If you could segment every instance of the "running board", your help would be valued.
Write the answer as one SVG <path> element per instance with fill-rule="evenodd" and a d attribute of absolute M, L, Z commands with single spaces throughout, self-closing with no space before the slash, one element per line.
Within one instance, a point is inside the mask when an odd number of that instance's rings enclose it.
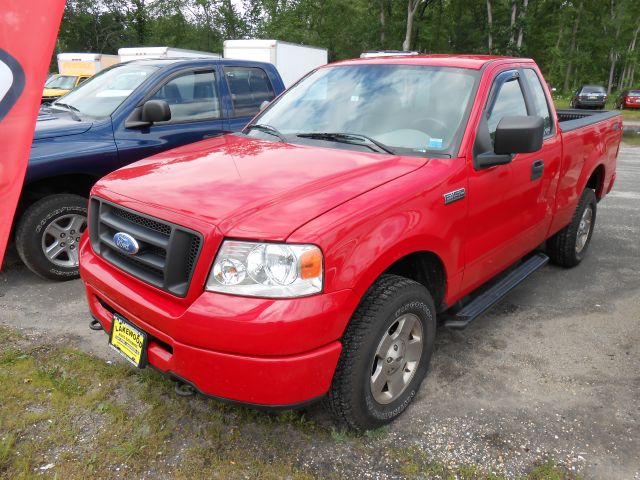
<path fill-rule="evenodd" d="M 512 290 L 525 280 L 529 276 L 543 266 L 549 261 L 549 257 L 542 253 L 539 253 L 526 260 L 512 271 L 504 278 L 466 305 L 452 317 L 445 321 L 444 326 L 448 328 L 457 329 L 461 329 L 465 328 L 473 321 L 501 300 Z"/>

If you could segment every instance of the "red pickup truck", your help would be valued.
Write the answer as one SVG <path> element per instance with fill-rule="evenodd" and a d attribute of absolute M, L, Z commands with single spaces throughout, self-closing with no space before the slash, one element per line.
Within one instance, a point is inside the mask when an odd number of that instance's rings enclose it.
<path fill-rule="evenodd" d="M 207 395 L 254 406 L 289 407 L 324 398 L 339 421 L 357 430 L 379 427 L 405 411 L 427 373 L 437 325 L 456 329 L 467 325 L 548 260 L 566 267 L 577 265 L 585 255 L 594 228 L 597 204 L 613 187 L 622 123 L 618 112 L 556 111 L 541 73 L 533 60 L 501 57 L 430 55 L 360 59 L 332 64 L 312 72 L 265 108 L 242 132 L 184 146 L 122 168 L 99 181 L 91 191 L 88 234 L 81 241 L 80 264 L 95 328 L 104 328 L 113 347 L 138 368 L 149 365 Z"/>

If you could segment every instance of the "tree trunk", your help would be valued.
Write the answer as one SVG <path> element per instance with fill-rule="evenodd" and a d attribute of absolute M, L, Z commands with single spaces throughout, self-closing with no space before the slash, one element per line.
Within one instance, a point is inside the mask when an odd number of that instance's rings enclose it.
<path fill-rule="evenodd" d="M 579 26 L 580 19 L 583 3 L 582 5 L 582 1 L 579 5 L 574 22 L 570 46 L 569 55 L 565 77 L 563 87 L 563 89 L 566 93 L 569 89 L 569 82 L 570 82 L 573 65 L 573 54 L 575 53 L 576 41 L 576 37 Z"/>
<path fill-rule="evenodd" d="M 629 58 L 630 58 L 629 63 L 630 62 L 628 69 L 628 78 L 627 85 L 629 88 L 633 88 L 635 72 L 636 61 L 633 54 L 635 50 L 636 46 L 637 39 L 640 32 L 640 18 L 638 18 L 636 22 L 637 27 L 634 32 L 634 34 L 628 48 Z M 621 88 L 624 88 L 625 84 L 621 84 Z"/>
<path fill-rule="evenodd" d="M 493 24 L 492 7 L 491 0 L 486 0 L 487 12 L 488 35 L 488 53 L 490 54 L 492 53 L 493 43 L 492 30 L 493 32 Z"/>
<path fill-rule="evenodd" d="M 564 31 L 564 25 L 561 21 L 560 23 L 560 28 L 558 34 L 557 41 L 555 47 L 555 48 L 557 51 L 560 47 L 562 38 Z"/>
<path fill-rule="evenodd" d="M 611 62 L 610 67 L 609 78 L 607 88 L 607 95 L 611 95 L 610 94 L 613 88 L 613 84 L 616 64 L 618 59 L 618 51 L 615 50 L 618 46 L 618 40 L 620 32 L 620 27 L 621 23 L 616 21 L 617 14 L 616 16 L 615 0 L 611 0 L 610 6 L 610 10 L 611 24 L 616 25 L 616 31 L 615 38 L 613 46 L 610 50 L 609 58 Z"/>
<path fill-rule="evenodd" d="M 413 34 L 413 17 L 415 16 L 419 6 L 423 3 L 429 3 L 429 0 L 407 0 L 407 30 L 404 36 L 404 42 L 402 42 L 402 49 L 407 50 L 411 49 L 411 38 Z"/>
<path fill-rule="evenodd" d="M 385 9 L 384 0 L 379 0 L 380 12 L 379 20 L 380 22 L 380 48 L 383 49 L 385 48 L 385 25 L 386 21 L 385 16 Z"/>
<path fill-rule="evenodd" d="M 611 93 L 613 82 L 614 75 L 615 71 L 615 67 L 617 60 L 617 52 L 616 54 L 613 50 L 610 52 L 610 56 L 611 62 L 609 76 L 607 90 L 607 96 Z"/>
<path fill-rule="evenodd" d="M 405 39 L 404 40 L 402 49 L 406 51 L 410 50 L 413 30 L 413 22 L 414 16 L 420 3 L 421 3 L 425 0 L 408 0 L 407 5 L 407 18 Z"/>
<path fill-rule="evenodd" d="M 624 89 L 626 85 L 627 74 L 629 65 L 628 66 L 628 61 L 625 61 L 624 67 L 620 80 L 619 85 L 621 89 Z"/>
<path fill-rule="evenodd" d="M 519 52 L 522 46 L 523 38 L 524 24 L 526 17 L 528 4 L 528 0 L 523 0 L 523 5 L 520 14 L 520 18 L 518 34 L 517 45 L 517 49 Z"/>
<path fill-rule="evenodd" d="M 515 26 L 517 11 L 517 7 L 516 0 L 512 0 L 511 16 L 510 27 L 510 32 L 509 49 L 511 50 L 513 47 L 515 40 Z"/>

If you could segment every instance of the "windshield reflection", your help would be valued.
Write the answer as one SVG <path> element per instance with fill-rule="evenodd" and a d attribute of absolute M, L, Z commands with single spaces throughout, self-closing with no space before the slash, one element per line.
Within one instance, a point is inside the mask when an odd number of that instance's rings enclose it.
<path fill-rule="evenodd" d="M 295 137 L 301 134 L 306 137 L 303 141 L 308 141 L 309 137 L 326 141 L 331 135 L 318 136 L 308 134 L 348 134 L 365 136 L 399 153 L 408 154 L 422 154 L 427 151 L 449 153 L 458 140 L 475 87 L 478 72 L 465 69 L 407 65 L 372 64 L 368 65 L 350 65 L 321 68 L 290 89 L 253 122 L 273 127 L 285 135 L 289 141 L 296 142 Z"/>

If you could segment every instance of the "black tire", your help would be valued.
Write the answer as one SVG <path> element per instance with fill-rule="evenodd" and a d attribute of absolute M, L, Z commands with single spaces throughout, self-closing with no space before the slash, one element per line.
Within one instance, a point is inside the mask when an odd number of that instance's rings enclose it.
<path fill-rule="evenodd" d="M 86 226 L 88 200 L 81 196 L 70 194 L 56 194 L 44 198 L 34 203 L 24 212 L 17 225 L 15 237 L 16 248 L 23 263 L 32 271 L 43 278 L 57 280 L 71 280 L 79 277 L 79 266 L 68 266 L 62 265 L 67 257 L 66 262 L 72 263 L 72 258 L 65 253 L 61 253 L 59 259 L 50 260 L 45 254 L 43 243 L 49 241 L 47 230 L 53 223 L 58 221 L 63 222 L 76 216 L 84 216 L 84 227 L 70 236 L 71 229 L 66 235 L 65 248 L 72 248 L 77 252 L 77 240 Z"/>
<path fill-rule="evenodd" d="M 342 339 L 343 348 L 326 402 L 329 408 L 338 422 L 356 431 L 362 431 L 379 427 L 392 421 L 402 413 L 414 398 L 427 372 L 433 348 L 436 326 L 436 317 L 433 299 L 425 287 L 415 281 L 395 275 L 382 275 L 368 290 L 352 317 Z M 386 336 L 392 333 L 391 329 L 398 324 L 400 317 L 409 315 L 416 324 L 415 316 L 419 319 L 422 335 L 422 352 L 411 376 L 396 398 L 385 404 L 379 403 L 374 397 L 371 384 L 376 362 L 381 362 L 376 352 Z M 404 374 L 406 366 L 402 366 L 399 370 Z M 403 363 L 405 359 L 400 359 L 398 365 Z"/>
<path fill-rule="evenodd" d="M 596 219 L 597 203 L 595 194 L 592 189 L 586 188 L 582 194 L 575 211 L 571 222 L 547 241 L 547 252 L 552 262 L 558 265 L 569 268 L 578 265 L 582 260 L 588 248 L 593 232 Z M 583 216 L 589 207 L 592 211 L 586 242 L 582 245 L 578 242 Z"/>

